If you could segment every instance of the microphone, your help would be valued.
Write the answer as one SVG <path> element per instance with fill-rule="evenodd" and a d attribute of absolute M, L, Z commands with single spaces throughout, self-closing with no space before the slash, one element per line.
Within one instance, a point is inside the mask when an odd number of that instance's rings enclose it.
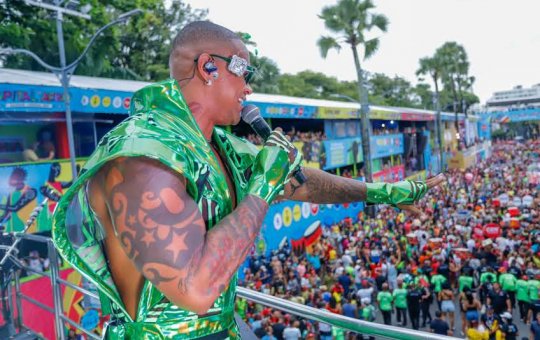
<path fill-rule="evenodd" d="M 266 141 L 271 134 L 272 130 L 266 122 L 261 116 L 260 111 L 258 107 L 252 104 L 249 104 L 242 108 L 241 115 L 242 119 L 248 124 L 249 124 L 256 134 Z M 301 185 L 306 182 L 306 178 L 302 172 L 300 167 L 293 172 L 293 175 L 297 182 Z"/>

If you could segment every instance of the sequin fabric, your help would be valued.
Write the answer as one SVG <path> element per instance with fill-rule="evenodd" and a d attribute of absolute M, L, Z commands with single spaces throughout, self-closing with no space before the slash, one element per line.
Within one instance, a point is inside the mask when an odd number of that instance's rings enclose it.
<path fill-rule="evenodd" d="M 218 333 L 222 338 L 239 339 L 238 330 L 233 317 L 237 277 L 233 277 L 226 291 L 219 296 L 210 310 L 203 316 L 180 308 L 168 301 L 165 296 L 148 281 L 144 282 L 135 318 L 130 317 L 123 304 L 108 267 L 102 243 L 105 235 L 89 204 L 86 194 L 86 185 L 91 177 L 107 162 L 118 157 L 148 157 L 159 161 L 184 177 L 187 183 L 187 191 L 197 204 L 209 229 L 233 210 L 231 194 L 227 187 L 225 175 L 220 168 L 217 159 L 192 116 L 175 80 L 168 80 L 147 87 L 135 93 L 132 99 L 129 117 L 105 135 L 82 170 L 78 179 L 64 195 L 58 205 L 54 215 L 52 232 L 55 244 L 63 258 L 98 288 L 103 313 L 111 315 L 111 322 L 106 326 L 104 338 L 109 339 L 193 339 Z M 253 162 L 258 151 L 255 146 L 216 127 L 212 137 L 220 153 L 228 164 L 236 190 L 236 199 L 239 203 L 245 195 Z"/>

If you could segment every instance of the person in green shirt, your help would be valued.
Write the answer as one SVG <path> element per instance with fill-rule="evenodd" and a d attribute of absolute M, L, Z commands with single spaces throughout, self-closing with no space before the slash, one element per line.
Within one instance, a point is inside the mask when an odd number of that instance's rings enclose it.
<path fill-rule="evenodd" d="M 528 311 L 530 307 L 530 301 L 528 293 L 528 289 L 529 285 L 528 278 L 525 274 L 521 279 L 517 280 L 516 285 L 516 298 L 518 302 L 518 305 L 520 313 L 520 317 L 522 321 L 526 323 L 528 321 L 527 316 L 528 318 Z"/>
<path fill-rule="evenodd" d="M 381 310 L 384 320 L 384 324 L 391 325 L 391 318 L 392 306 L 393 298 L 392 293 L 389 292 L 389 287 L 387 283 L 382 284 L 382 291 L 379 292 L 377 296 L 377 301 L 379 305 L 379 309 Z"/>
<path fill-rule="evenodd" d="M 370 321 L 370 322 L 375 320 L 375 308 L 371 303 L 370 299 L 368 298 L 363 298 L 362 301 L 360 313 L 361 319 L 365 321 Z"/>
<path fill-rule="evenodd" d="M 471 290 L 473 289 L 473 284 L 474 280 L 473 277 L 463 274 L 458 278 L 459 293 L 463 292 L 465 288 L 469 288 L 467 289 Z"/>
<path fill-rule="evenodd" d="M 480 276 L 480 300 L 483 305 L 486 302 L 489 291 L 491 290 L 492 284 L 496 282 L 496 275 L 491 267 L 489 267 L 486 272 L 483 272 Z"/>
<path fill-rule="evenodd" d="M 434 290 L 436 297 L 437 295 L 437 302 L 440 310 L 441 302 L 439 296 L 442 289 L 442 285 L 447 281 L 445 277 L 444 276 L 437 273 L 431 277 L 431 280 L 430 282 L 433 287 L 433 292 Z"/>
<path fill-rule="evenodd" d="M 517 286 L 516 288 L 517 281 L 516 276 L 503 270 L 504 271 L 500 274 L 498 282 L 502 287 L 503 291 L 504 291 L 508 294 L 511 301 L 512 307 L 513 309 L 515 306 L 516 292 Z"/>
<path fill-rule="evenodd" d="M 535 311 L 540 310 L 539 292 L 540 288 L 540 275 L 536 275 L 536 277 L 535 278 L 528 281 L 528 294 L 530 302 L 530 307 L 527 320 L 532 320 L 533 315 L 533 311 Z"/>
<path fill-rule="evenodd" d="M 398 279 L 397 282 L 397 287 L 392 293 L 397 314 L 397 321 L 401 326 L 406 327 L 407 323 L 407 294 L 408 292 L 406 288 L 404 288 L 402 280 Z M 404 321 L 401 323 L 401 319 Z"/>
<path fill-rule="evenodd" d="M 491 271 L 492 269 L 490 268 L 489 270 L 485 272 L 480 275 L 480 284 L 488 283 L 488 282 L 492 283 L 496 282 L 496 274 Z"/>

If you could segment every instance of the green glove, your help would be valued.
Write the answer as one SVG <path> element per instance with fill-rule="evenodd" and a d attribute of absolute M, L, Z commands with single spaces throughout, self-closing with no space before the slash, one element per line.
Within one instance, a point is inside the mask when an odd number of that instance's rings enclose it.
<path fill-rule="evenodd" d="M 406 180 L 394 183 L 366 183 L 367 191 L 367 196 L 366 203 L 383 204 L 389 204 L 396 207 L 399 204 L 403 204 L 408 205 L 413 204 L 423 197 L 429 188 L 426 183 L 422 181 L 416 181 Z"/>
<path fill-rule="evenodd" d="M 278 131 L 273 131 L 263 147 L 258 154 L 252 167 L 252 174 L 248 186 L 248 193 L 259 197 L 270 204 L 277 195 L 281 193 L 288 182 L 292 173 L 297 169 L 302 160 L 300 152 Z"/>

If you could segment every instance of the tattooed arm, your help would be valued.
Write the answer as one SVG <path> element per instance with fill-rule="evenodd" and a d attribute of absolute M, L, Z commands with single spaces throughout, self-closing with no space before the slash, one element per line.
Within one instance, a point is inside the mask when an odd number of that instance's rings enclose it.
<path fill-rule="evenodd" d="M 352 179 L 336 176 L 317 169 L 303 168 L 303 172 L 307 180 L 303 185 L 299 185 L 293 177 L 285 188 L 284 198 L 293 200 L 324 204 L 325 203 L 343 203 L 365 201 L 375 202 L 380 203 L 391 200 L 387 199 L 392 195 L 397 207 L 401 209 L 417 215 L 422 215 L 422 211 L 418 207 L 414 205 L 425 193 L 428 190 L 444 183 L 446 179 L 444 175 L 440 174 L 425 181 L 403 181 L 391 184 L 390 189 L 379 184 L 368 184 Z M 395 190 L 398 186 L 402 187 Z"/>
<path fill-rule="evenodd" d="M 116 236 L 120 241 L 124 250 L 140 272 L 158 288 L 172 303 L 200 314 L 205 313 L 212 305 L 221 292 L 227 287 L 231 277 L 245 258 L 259 231 L 268 208 L 267 202 L 255 196 L 248 195 L 235 210 L 221 221 L 211 230 L 206 232 L 205 224 L 196 204 L 186 192 L 185 179 L 158 162 L 144 158 L 128 158 L 114 161 L 103 169 L 105 181 L 104 186 L 106 201 Z"/>
<path fill-rule="evenodd" d="M 364 182 L 330 174 L 321 170 L 303 167 L 302 171 L 307 180 L 303 185 L 299 186 L 294 177 L 285 188 L 285 192 L 282 198 L 321 204 L 330 203 L 342 203 L 366 201 L 366 186 Z"/>

